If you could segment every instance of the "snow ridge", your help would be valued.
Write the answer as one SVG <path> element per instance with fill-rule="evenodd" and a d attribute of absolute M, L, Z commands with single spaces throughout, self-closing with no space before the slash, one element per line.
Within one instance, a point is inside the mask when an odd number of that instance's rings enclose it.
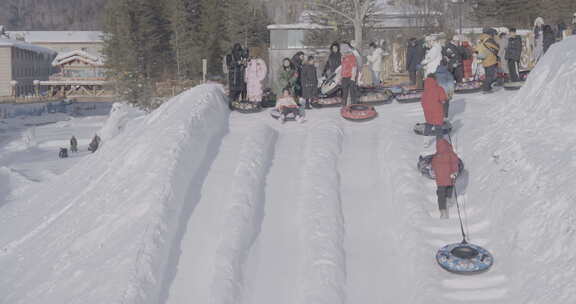
<path fill-rule="evenodd" d="M 255 127 L 243 142 L 230 194 L 230 201 L 225 220 L 221 232 L 220 244 L 216 252 L 214 276 L 212 286 L 211 304 L 231 304 L 236 303 L 241 299 L 243 287 L 243 268 L 250 249 L 260 232 L 260 227 L 262 222 L 265 202 L 263 192 L 266 176 L 271 164 L 272 156 L 277 134 L 272 128 L 262 124 Z"/>
<path fill-rule="evenodd" d="M 344 221 L 342 211 L 340 195 L 340 179 L 338 169 L 339 156 L 342 149 L 343 131 L 339 126 L 333 123 L 323 123 L 310 129 L 303 155 L 304 165 L 302 172 L 299 209 L 301 209 L 302 222 L 301 235 L 304 245 L 305 251 L 303 260 L 300 266 L 301 274 L 300 298 L 296 303 L 311 304 L 322 303 L 341 304 L 345 303 L 345 292 L 346 270 L 344 244 Z"/>

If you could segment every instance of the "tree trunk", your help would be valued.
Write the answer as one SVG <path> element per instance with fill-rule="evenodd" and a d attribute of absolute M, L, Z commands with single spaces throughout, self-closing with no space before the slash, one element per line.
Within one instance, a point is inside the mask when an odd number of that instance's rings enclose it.
<path fill-rule="evenodd" d="M 356 43 L 356 47 L 359 53 L 362 54 L 363 44 L 363 25 L 361 20 L 355 20 L 354 23 L 354 39 Z"/>

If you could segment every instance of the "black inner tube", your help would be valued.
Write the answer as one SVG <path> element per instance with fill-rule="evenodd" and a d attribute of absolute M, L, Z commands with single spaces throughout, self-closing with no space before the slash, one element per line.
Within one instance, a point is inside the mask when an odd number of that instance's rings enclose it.
<path fill-rule="evenodd" d="M 459 246 L 453 249 L 452 248 L 451 254 L 459 258 L 464 259 L 471 259 L 477 256 L 478 256 L 479 252 L 475 249 L 467 246 Z"/>
<path fill-rule="evenodd" d="M 352 111 L 361 111 L 370 110 L 370 107 L 363 105 L 352 105 L 348 108 Z"/>

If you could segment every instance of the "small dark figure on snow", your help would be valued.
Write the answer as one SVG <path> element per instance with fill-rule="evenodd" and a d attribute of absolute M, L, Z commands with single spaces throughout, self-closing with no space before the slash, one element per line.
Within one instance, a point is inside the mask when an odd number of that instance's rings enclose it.
<path fill-rule="evenodd" d="M 59 154 L 59 158 L 67 158 L 68 156 L 68 149 L 66 148 L 60 148 Z"/>
<path fill-rule="evenodd" d="M 301 84 L 302 84 L 302 96 L 305 100 L 305 105 L 306 109 L 311 109 L 311 103 L 313 100 L 318 98 L 318 81 L 314 57 L 312 56 L 308 56 L 306 64 L 303 65 L 302 70 Z"/>
<path fill-rule="evenodd" d="M 437 189 L 438 204 L 440 212 L 440 217 L 444 219 L 448 218 L 447 199 L 452 197 L 454 191 L 455 179 L 459 169 L 459 158 L 454 151 L 450 143 L 443 138 L 439 137 L 436 142 L 436 154 L 433 156 L 431 165 L 436 177 Z"/>
<path fill-rule="evenodd" d="M 516 82 L 520 81 L 519 70 L 520 63 L 522 52 L 522 41 L 521 37 L 516 34 L 516 28 L 509 28 L 509 34 L 508 43 L 505 55 L 505 59 L 507 60 L 508 68 L 510 73 L 510 77 L 512 82 Z"/>
<path fill-rule="evenodd" d="M 327 61 L 325 66 L 324 67 L 322 74 L 323 77 L 327 77 L 333 74 L 336 70 L 341 64 L 341 60 L 342 56 L 340 50 L 340 46 L 338 42 L 335 42 L 331 45 L 330 50 L 330 54 Z"/>
<path fill-rule="evenodd" d="M 77 152 L 78 152 L 78 143 L 76 138 L 74 137 L 76 136 L 72 136 L 72 138 L 70 140 L 70 151 L 74 153 Z"/>
<path fill-rule="evenodd" d="M 96 134 L 93 138 L 89 145 L 88 150 L 93 153 L 98 149 L 101 143 L 101 138 Z"/>
<path fill-rule="evenodd" d="M 228 68 L 228 78 L 229 92 L 230 102 L 237 101 L 241 96 L 244 100 L 246 94 L 245 73 L 248 60 L 248 56 L 247 51 L 244 50 L 238 42 L 233 47 L 231 53 L 226 56 L 226 64 Z"/>

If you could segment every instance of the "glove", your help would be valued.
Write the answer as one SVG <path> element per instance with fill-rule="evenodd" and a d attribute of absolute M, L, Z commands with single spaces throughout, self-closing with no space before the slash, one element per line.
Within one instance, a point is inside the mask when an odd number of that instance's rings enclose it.
<path fill-rule="evenodd" d="M 452 180 L 455 180 L 457 176 L 457 173 L 452 173 L 450 176 Z"/>

